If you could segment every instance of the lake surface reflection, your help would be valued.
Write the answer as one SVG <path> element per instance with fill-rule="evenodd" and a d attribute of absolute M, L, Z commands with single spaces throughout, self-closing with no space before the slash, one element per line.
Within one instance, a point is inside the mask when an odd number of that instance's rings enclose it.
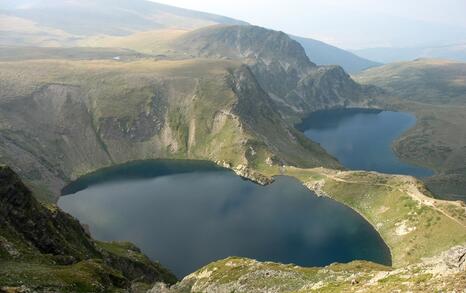
<path fill-rule="evenodd" d="M 293 263 L 304 266 L 321 266 L 336 262 L 347 262 L 358 259 L 371 260 L 385 265 L 391 262 L 389 250 L 376 231 L 360 216 L 352 210 L 330 199 L 317 197 L 291 177 L 278 177 L 275 183 L 264 187 L 242 179 L 232 172 L 205 162 L 173 161 L 150 161 L 136 163 L 103 170 L 80 179 L 64 190 L 71 195 L 60 197 L 59 206 L 89 226 L 92 235 L 99 240 L 127 240 L 136 244 L 151 258 L 159 261 L 180 277 L 192 272 L 210 262 L 230 256 L 243 256 L 265 261 L 274 261 L 284 263 Z"/>
<path fill-rule="evenodd" d="M 410 175 L 418 177 L 426 177 L 434 174 L 431 170 L 401 162 L 391 148 L 392 143 L 416 123 L 416 118 L 409 113 L 386 111 L 355 109 L 341 109 L 316 112 L 309 116 L 302 124 L 298 125 L 298 129 L 302 130 L 307 137 L 320 144 L 326 150 L 335 157 L 348 169 L 377 171 L 385 173 Z"/>

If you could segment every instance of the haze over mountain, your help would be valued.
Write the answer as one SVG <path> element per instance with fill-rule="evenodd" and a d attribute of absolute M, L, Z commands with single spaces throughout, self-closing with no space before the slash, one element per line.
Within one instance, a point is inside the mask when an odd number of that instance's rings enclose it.
<path fill-rule="evenodd" d="M 383 63 L 413 60 L 417 58 L 435 58 L 452 59 L 462 61 L 466 59 L 464 44 L 466 40 L 466 22 L 463 15 L 466 10 L 464 2 L 455 0 L 439 1 L 431 0 L 423 1 L 421 6 L 418 1 L 409 0 L 381 1 L 353 0 L 344 2 L 333 0 L 328 1 L 318 0 L 314 1 L 294 0 L 288 4 L 287 10 L 292 12 L 293 18 L 283 17 L 283 11 L 282 2 L 261 0 L 252 2 L 247 0 L 229 1 L 215 1 L 211 0 L 196 2 L 185 0 L 160 0 L 163 2 L 183 7 L 199 9 L 232 17 L 239 17 L 253 24 L 284 31 L 293 35 L 315 39 L 349 50 L 359 56 L 376 62 Z M 334 54 L 329 47 L 329 53 L 322 62 L 314 60 L 318 64 L 332 64 L 333 59 L 328 63 L 325 59 Z M 341 62 L 336 64 L 342 65 L 347 71 L 351 72 L 352 68 Z M 362 63 L 363 69 L 366 64 Z"/>
<path fill-rule="evenodd" d="M 112 1 L 106 0 L 92 1 L 26 0 L 17 1 L 6 0 L 0 3 L 0 45 L 7 46 L 97 46 L 128 48 L 146 53 L 150 53 L 159 47 L 161 42 L 190 30 L 206 26 L 218 24 L 230 25 L 234 24 L 246 25 L 246 22 L 212 14 L 179 8 L 142 0 L 124 0 Z M 348 52 L 315 40 L 295 37 L 306 50 L 310 59 L 320 65 L 339 65 L 349 72 L 353 73 L 379 64 L 359 57 Z"/>
<path fill-rule="evenodd" d="M 432 46 L 408 47 L 390 47 L 370 48 L 351 51 L 356 54 L 379 62 L 386 63 L 405 61 L 410 61 L 419 58 L 431 58 L 448 59 L 460 61 L 466 61 L 466 42 L 462 43 Z"/>
<path fill-rule="evenodd" d="M 458 0 L 426 0 L 421 2 L 414 0 L 348 0 L 344 1 L 336 0 L 292 0 L 285 3 L 279 0 L 258 0 L 254 1 L 244 0 L 231 1 L 225 0 L 205 0 L 201 1 L 181 0 L 159 0 L 161 2 L 182 7 L 191 8 L 241 19 L 256 25 L 284 31 L 291 34 L 320 40 L 345 49 L 359 49 L 375 47 L 407 47 L 422 46 L 428 44 L 432 46 L 450 44 L 466 40 L 466 20 L 464 16 L 466 9 L 466 2 Z"/>
<path fill-rule="evenodd" d="M 246 24 L 245 22 L 211 14 L 179 8 L 147 1 L 116 0 L 114 1 L 108 0 L 90 1 L 92 0 L 74 1 L 48 0 L 6 0 L 1 3 L 2 20 L 7 21 L 15 21 L 39 28 L 59 30 L 65 34 L 78 35 L 76 36 L 105 34 L 112 35 L 126 35 L 138 31 L 169 27 L 181 29 L 191 29 L 214 24 Z M 13 30 L 22 28 L 9 27 Z"/>
<path fill-rule="evenodd" d="M 369 68 L 381 65 L 381 63 L 376 62 L 360 57 L 355 54 L 327 44 L 323 42 L 314 39 L 290 36 L 301 44 L 305 50 L 309 58 L 318 65 L 341 65 L 348 73 L 356 73 Z"/>

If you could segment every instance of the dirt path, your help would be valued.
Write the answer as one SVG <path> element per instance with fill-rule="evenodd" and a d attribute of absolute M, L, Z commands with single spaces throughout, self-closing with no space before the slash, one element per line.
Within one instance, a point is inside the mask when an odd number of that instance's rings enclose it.
<path fill-rule="evenodd" d="M 453 204 L 463 209 L 466 214 L 466 208 L 459 202 L 450 201 L 442 200 L 435 199 L 424 194 L 416 187 L 416 179 L 407 176 L 403 176 L 404 179 L 407 179 L 408 188 L 398 188 L 399 191 L 408 195 L 413 199 L 423 205 L 426 205 L 436 210 L 457 223 L 466 228 L 466 223 L 463 222 L 452 216 L 447 212 L 441 208 L 437 207 L 442 203 L 449 204 Z M 393 188 L 393 186 L 388 184 L 380 183 L 375 183 L 368 181 L 357 181 L 347 180 L 342 178 L 335 174 L 321 173 L 323 175 L 332 180 L 352 184 L 358 184 L 365 183 L 377 186 L 383 186 Z"/>

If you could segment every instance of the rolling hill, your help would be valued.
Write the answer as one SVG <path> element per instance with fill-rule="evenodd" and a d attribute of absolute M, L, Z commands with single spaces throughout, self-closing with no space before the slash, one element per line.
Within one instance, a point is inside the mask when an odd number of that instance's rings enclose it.
<path fill-rule="evenodd" d="M 369 69 L 357 75 L 357 80 L 362 83 L 367 84 L 373 84 L 389 90 L 404 99 L 414 101 L 432 104 L 447 105 L 466 105 L 466 63 L 436 59 L 418 59 L 411 62 L 403 62 L 390 64 L 380 67 Z"/>
<path fill-rule="evenodd" d="M 22 0 L 18 1 L 4 0 L 1 5 L 2 15 L 26 20 L 35 24 L 38 28 L 43 27 L 62 31 L 68 34 L 80 36 L 87 35 L 127 35 L 133 32 L 164 28 L 194 29 L 214 24 L 247 24 L 244 22 L 221 16 L 195 11 L 180 8 L 148 1 L 114 0 L 116 1 L 105 0 L 93 1 L 89 0 L 77 1 L 43 0 Z"/>

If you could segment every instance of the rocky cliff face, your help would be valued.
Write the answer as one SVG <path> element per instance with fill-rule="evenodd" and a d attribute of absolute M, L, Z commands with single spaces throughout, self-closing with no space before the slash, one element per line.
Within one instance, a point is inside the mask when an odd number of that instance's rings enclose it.
<path fill-rule="evenodd" d="M 91 171 L 110 165 L 136 160 L 163 158 L 175 158 L 200 159 L 225 162 L 233 168 L 242 165 L 252 168 L 266 164 L 271 166 L 286 163 L 290 165 L 338 167 L 338 163 L 323 151 L 321 147 L 307 139 L 282 118 L 269 94 L 263 89 L 249 66 L 233 61 L 192 59 L 171 61 L 144 60 L 129 62 L 92 61 L 30 61 L 1 63 L 0 134 L 0 162 L 10 165 L 35 188 L 43 184 L 57 195 L 65 183 Z"/>
<path fill-rule="evenodd" d="M 31 193 L 14 172 L 7 167 L 0 167 L 0 220 L 1 226 L 29 244 L 43 254 L 49 254 L 65 258 L 72 262 L 94 257 L 98 255 L 97 249 L 94 246 L 90 238 L 78 222 L 66 214 L 54 208 L 47 208 L 38 203 L 32 196 Z"/>
<path fill-rule="evenodd" d="M 183 35 L 174 42 L 174 47 L 180 51 L 187 52 L 197 57 L 238 59 L 248 65 L 262 88 L 267 92 L 274 101 L 276 107 L 285 116 L 302 115 L 316 110 L 335 107 L 354 106 L 366 106 L 372 101 L 371 97 L 378 94 L 375 88 L 362 86 L 356 83 L 338 66 L 317 66 L 309 60 L 302 46 L 284 33 L 253 26 L 215 26 L 202 29 Z"/>
<path fill-rule="evenodd" d="M 133 245 L 120 243 L 96 243 L 87 233 L 77 220 L 52 205 L 44 206 L 35 199 L 30 191 L 9 167 L 0 166 L 0 264 L 0 292 L 3 285 L 11 287 L 24 285 L 33 290 L 59 292 L 69 291 L 74 286 L 82 286 L 92 288 L 88 290 L 104 291 L 113 288 L 122 288 L 129 287 L 133 281 L 152 283 L 158 281 L 172 283 L 177 280 L 171 273 L 157 264 L 152 262 L 146 257 Z M 55 270 L 63 270 L 61 274 L 49 272 Z M 87 280 L 81 280 L 81 275 L 87 275 Z M 31 278 L 25 277 L 31 274 Z"/>

